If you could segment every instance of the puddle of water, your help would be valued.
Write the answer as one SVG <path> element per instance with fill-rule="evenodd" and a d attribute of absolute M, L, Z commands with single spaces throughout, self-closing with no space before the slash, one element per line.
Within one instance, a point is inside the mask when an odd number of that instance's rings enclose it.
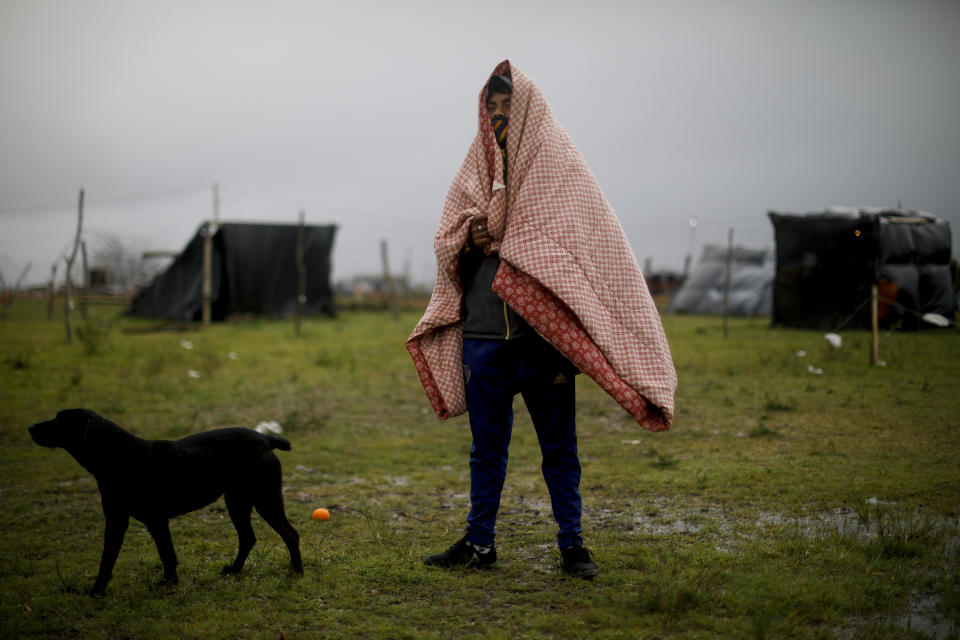
<path fill-rule="evenodd" d="M 717 545 L 717 551 L 729 551 L 737 546 L 737 539 L 756 538 L 772 527 L 817 540 L 837 535 L 865 541 L 876 538 L 879 532 L 878 517 L 888 532 L 902 526 L 909 530 L 930 528 L 940 540 L 945 561 L 955 563 L 960 552 L 960 519 L 919 510 L 905 511 L 896 508 L 894 503 L 874 498 L 866 501 L 866 508 L 840 507 L 801 516 L 789 516 L 771 511 L 759 511 L 750 519 L 739 518 L 718 505 L 686 505 L 680 509 L 668 501 L 652 500 L 641 509 L 599 509 L 588 514 L 595 525 L 621 527 L 632 533 L 663 536 L 697 534 L 705 531 Z M 960 637 L 960 621 L 945 617 L 942 599 L 934 594 L 917 594 L 910 599 L 908 611 L 902 615 L 852 621 L 851 635 L 842 637 L 852 637 L 868 623 L 877 622 L 911 631 L 936 640 Z"/>
<path fill-rule="evenodd" d="M 854 509 L 840 507 L 809 516 L 788 517 L 774 512 L 762 511 L 758 513 L 756 525 L 759 529 L 771 526 L 796 528 L 799 533 L 807 538 L 818 539 L 830 535 L 854 536 L 861 540 L 869 540 L 877 535 L 877 527 L 876 522 L 863 522 L 859 515 Z"/>
<path fill-rule="evenodd" d="M 860 637 L 856 634 L 870 623 L 878 623 L 891 627 L 898 627 L 906 631 L 911 631 L 931 640 L 947 640 L 958 637 L 960 633 L 960 624 L 956 621 L 946 618 L 942 613 L 943 609 L 941 599 L 933 594 L 914 594 L 909 601 L 909 610 L 904 614 L 896 616 L 885 616 L 874 618 L 860 618 L 853 621 L 852 627 L 839 637 L 846 638 Z"/>
<path fill-rule="evenodd" d="M 939 640 L 956 637 L 960 629 L 956 621 L 949 620 L 942 615 L 943 608 L 941 600 L 938 596 L 930 594 L 912 596 L 910 603 L 910 609 L 908 613 L 892 620 L 893 624 L 908 630 L 916 631 L 926 636 Z"/>
<path fill-rule="evenodd" d="M 639 513 L 634 516 L 633 521 L 642 532 L 657 535 L 690 534 L 697 533 L 703 528 L 702 524 L 695 523 L 682 518 L 676 518 L 669 522 L 665 522 L 659 518 L 652 518 L 643 513 Z"/>

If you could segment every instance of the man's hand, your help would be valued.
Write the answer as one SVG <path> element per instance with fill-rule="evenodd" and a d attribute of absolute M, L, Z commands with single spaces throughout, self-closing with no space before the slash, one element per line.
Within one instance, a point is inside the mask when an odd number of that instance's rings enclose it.
<path fill-rule="evenodd" d="M 471 224 L 470 235 L 472 244 L 476 247 L 481 248 L 486 245 L 491 243 L 493 239 L 489 234 L 486 218 L 475 218 Z"/>

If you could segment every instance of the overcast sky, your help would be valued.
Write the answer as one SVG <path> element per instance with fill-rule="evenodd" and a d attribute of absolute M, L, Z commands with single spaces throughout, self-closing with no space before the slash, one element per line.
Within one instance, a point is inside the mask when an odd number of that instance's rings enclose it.
<path fill-rule="evenodd" d="M 688 251 L 698 255 L 703 242 L 725 243 L 730 226 L 739 245 L 774 246 L 767 210 L 806 211 L 832 205 L 909 207 L 950 219 L 956 247 L 960 223 L 960 2 L 953 0 L 748 0 L 533 2 L 268 1 L 0 0 L 0 269 L 9 282 L 32 260 L 28 282 L 42 282 L 73 240 L 78 189 L 86 189 L 85 225 L 89 248 L 110 233 L 137 249 L 182 249 L 212 209 L 212 183 L 219 183 L 222 220 L 294 221 L 302 208 L 308 223 L 337 223 L 334 279 L 379 271 L 379 241 L 388 238 L 394 270 L 407 266 L 414 281 L 433 282 L 432 239 L 447 189 L 476 131 L 476 96 L 494 65 L 507 57 L 537 83 L 584 156 L 617 213 L 640 263 L 679 270 Z"/>

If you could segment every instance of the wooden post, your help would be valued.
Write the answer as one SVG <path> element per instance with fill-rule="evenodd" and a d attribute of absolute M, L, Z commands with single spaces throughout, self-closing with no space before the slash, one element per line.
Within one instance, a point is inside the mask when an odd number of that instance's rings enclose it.
<path fill-rule="evenodd" d="M 685 282 L 688 278 L 690 274 L 690 269 L 692 262 L 692 256 L 695 246 L 696 232 L 699 225 L 698 218 L 692 217 L 688 220 L 689 232 L 688 249 L 684 260 L 683 281 Z"/>
<path fill-rule="evenodd" d="M 66 342 L 71 345 L 72 341 L 73 329 L 71 318 L 71 307 L 73 303 L 72 296 L 72 288 L 71 271 L 79 248 L 82 229 L 83 208 L 84 198 L 84 190 L 81 188 L 79 196 L 77 229 L 72 251 L 70 256 L 66 261 L 64 315 L 66 331 Z"/>
<path fill-rule="evenodd" d="M 298 291 L 295 328 L 296 334 L 300 336 L 301 324 L 306 298 L 306 270 L 304 256 L 305 211 L 300 211 L 297 238 L 296 257 L 296 261 L 298 272 Z"/>
<path fill-rule="evenodd" d="M 0 309 L 0 317 L 6 318 L 8 309 L 11 307 L 17 297 L 23 282 L 33 263 L 28 261 L 13 285 L 12 289 L 8 289 L 3 297 L 2 309 Z M 7 284 L 3 278 L 2 273 L 0 273 L 0 288 L 7 288 Z"/>
<path fill-rule="evenodd" d="M 726 264 L 724 285 L 723 294 L 723 335 L 727 338 L 728 332 L 728 319 L 729 293 L 731 277 L 734 229 L 730 227 L 728 237 L 728 248 L 726 258 Z"/>
<path fill-rule="evenodd" d="M 203 270 L 202 293 L 202 324 L 207 325 L 211 324 L 212 262 L 212 242 L 213 228 L 211 223 L 207 222 L 203 228 Z"/>
<path fill-rule="evenodd" d="M 48 320 L 51 320 L 53 316 L 54 301 L 55 295 L 55 280 L 58 264 L 54 263 L 51 268 L 51 276 L 48 288 L 48 301 L 47 316 Z"/>
<path fill-rule="evenodd" d="M 87 253 L 85 241 L 81 240 L 82 275 L 81 292 L 80 301 L 82 317 L 86 320 L 88 316 L 88 302 L 90 281 L 87 257 Z"/>
<path fill-rule="evenodd" d="M 873 367 L 879 365 L 879 323 L 878 286 L 875 284 L 871 286 L 871 340 L 870 363 Z"/>
<path fill-rule="evenodd" d="M 389 269 L 387 239 L 381 239 L 381 255 L 384 283 L 387 288 L 387 292 L 393 320 L 399 319 L 399 309 L 394 284 Z"/>
<path fill-rule="evenodd" d="M 207 222 L 204 228 L 203 263 L 202 316 L 202 325 L 209 325 L 211 321 L 212 275 L 212 238 L 219 224 L 219 184 L 214 182 L 212 191 L 213 197 L 213 223 Z"/>
<path fill-rule="evenodd" d="M 19 275 L 14 285 L 14 291 L 15 293 L 19 291 L 22 285 L 23 281 L 30 270 L 32 266 L 32 262 L 28 261 L 23 269 Z"/>

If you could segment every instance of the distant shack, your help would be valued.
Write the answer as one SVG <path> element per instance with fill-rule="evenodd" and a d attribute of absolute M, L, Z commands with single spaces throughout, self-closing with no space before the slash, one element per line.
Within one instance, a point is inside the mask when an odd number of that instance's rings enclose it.
<path fill-rule="evenodd" d="M 776 274 L 774 282 L 772 322 L 779 325 L 830 330 L 845 328 L 869 328 L 871 321 L 871 287 L 877 285 L 879 292 L 879 326 L 913 329 L 925 326 L 920 320 L 923 314 L 931 313 L 945 316 L 952 325 L 954 316 L 953 279 L 951 269 L 951 233 L 948 221 L 923 212 L 899 209 L 835 207 L 802 215 L 769 211 L 776 238 Z"/>
<path fill-rule="evenodd" d="M 212 238 L 211 273 L 211 320 L 222 320 L 233 314 L 250 314 L 271 317 L 292 317 L 297 313 L 299 279 L 297 257 L 299 225 L 294 224 L 242 223 L 220 223 Z M 203 298 L 203 262 L 205 225 L 201 225 L 196 234 L 168 268 L 135 296 L 126 312 L 130 315 L 184 321 L 198 321 L 202 318 Z M 304 225 L 303 250 L 306 278 L 305 315 L 334 315 L 334 296 L 330 281 L 332 249 L 337 225 Z"/>

